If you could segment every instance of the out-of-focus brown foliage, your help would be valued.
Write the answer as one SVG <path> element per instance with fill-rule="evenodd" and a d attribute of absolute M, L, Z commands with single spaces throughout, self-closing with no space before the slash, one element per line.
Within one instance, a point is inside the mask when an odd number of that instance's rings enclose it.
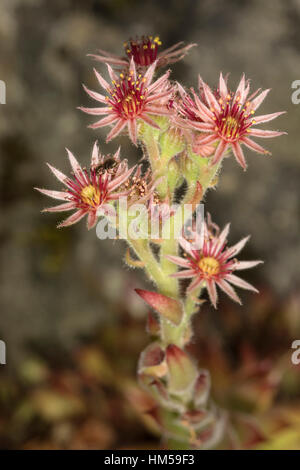
<path fill-rule="evenodd" d="M 127 314 L 114 325 L 103 327 L 62 360 L 48 359 L 45 351 L 29 355 L 21 364 L 16 378 L 5 376 L 0 383 L 0 447 L 35 449 L 150 449 L 159 447 L 159 432 L 155 418 L 155 404 L 147 394 L 136 385 L 135 373 L 137 358 L 147 339 L 143 319 L 133 319 Z M 298 317 L 300 298 L 296 294 L 283 303 L 270 291 L 263 289 L 260 296 L 252 296 L 244 310 L 228 302 L 217 313 L 204 304 L 200 313 L 195 316 L 195 337 L 189 348 L 201 366 L 211 370 L 214 401 L 228 412 L 226 437 L 220 447 L 225 448 L 300 449 L 300 367 L 291 363 L 291 343 L 296 337 L 300 337 L 300 321 Z"/>

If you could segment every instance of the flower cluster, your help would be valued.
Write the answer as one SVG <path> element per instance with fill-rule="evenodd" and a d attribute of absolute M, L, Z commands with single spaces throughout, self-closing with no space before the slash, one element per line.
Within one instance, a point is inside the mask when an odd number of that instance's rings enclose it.
<path fill-rule="evenodd" d="M 139 120 L 143 121 L 154 128 L 159 129 L 159 127 L 152 118 L 151 115 L 164 116 L 170 116 L 167 104 L 173 93 L 168 81 L 169 71 L 153 83 L 152 82 L 154 73 L 157 63 L 155 62 L 150 66 L 144 74 L 137 73 L 135 63 L 133 59 L 131 59 L 129 70 L 117 76 L 110 66 L 107 65 L 109 74 L 111 79 L 111 85 L 95 70 L 96 76 L 100 84 L 107 93 L 107 97 L 85 88 L 86 92 L 95 100 L 106 105 L 105 107 L 95 108 L 80 107 L 81 110 L 92 115 L 106 115 L 106 117 L 89 126 L 96 129 L 109 125 L 114 126 L 107 137 L 107 142 L 115 137 L 127 126 L 130 138 L 135 145 L 137 144 L 137 125 Z"/>
<path fill-rule="evenodd" d="M 226 77 L 220 74 L 218 86 L 214 91 L 199 77 L 198 90 L 188 89 L 170 80 L 170 70 L 156 77 L 159 68 L 182 59 L 195 44 L 184 45 L 180 42 L 162 52 L 160 37 L 144 36 L 124 43 L 126 57 L 118 57 L 101 50 L 99 55 L 92 55 L 97 61 L 106 63 L 109 77 L 108 81 L 94 68 L 95 75 L 105 94 L 91 90 L 84 85 L 85 92 L 102 106 L 78 108 L 83 112 L 98 117 L 97 121 L 89 126 L 94 130 L 109 126 L 107 142 L 126 131 L 132 143 L 141 147 L 145 163 L 129 168 L 127 160 L 121 159 L 119 149 L 113 156 L 101 154 L 96 141 L 88 169 L 81 166 L 71 152 L 67 150 L 72 172 L 69 177 L 50 165 L 50 170 L 65 187 L 61 191 L 37 188 L 41 193 L 64 202 L 43 210 L 50 212 L 75 211 L 59 227 L 72 225 L 87 215 L 87 229 L 94 227 L 99 216 L 119 231 L 112 238 L 125 238 L 129 244 L 125 260 L 129 266 L 143 268 L 151 281 L 157 286 L 157 292 L 138 289 L 137 293 L 156 312 L 149 314 L 148 330 L 156 339 L 141 355 L 138 372 L 139 380 L 165 412 L 153 411 L 162 432 L 166 438 L 182 443 L 183 448 L 212 447 L 221 439 L 225 421 L 209 399 L 210 383 L 208 371 L 199 371 L 196 364 L 184 349 L 192 337 L 191 318 L 202 302 L 202 291 L 206 289 L 212 305 L 217 308 L 218 287 L 235 301 L 241 303 L 233 286 L 257 292 L 256 288 L 234 273 L 255 266 L 263 261 L 238 261 L 236 257 L 245 245 L 249 237 L 244 238 L 233 246 L 227 246 L 229 224 L 222 230 L 208 218 L 196 230 L 197 208 L 207 190 L 217 184 L 221 160 L 232 151 L 238 163 L 247 169 L 242 145 L 262 154 L 270 153 L 252 139 L 257 137 L 268 138 L 285 134 L 279 131 L 258 129 L 256 125 L 268 122 L 280 116 L 282 112 L 255 116 L 256 112 L 270 90 L 250 92 L 250 84 L 243 74 L 235 92 L 229 89 Z M 136 220 L 134 214 L 137 205 L 143 204 L 141 217 Z M 190 283 L 185 291 L 180 287 L 179 279 L 189 279 Z M 186 236 L 187 220 L 192 220 L 190 233 Z M 126 205 L 121 199 L 126 196 Z M 138 238 L 140 232 L 144 237 Z"/>
<path fill-rule="evenodd" d="M 184 46 L 183 42 L 179 42 L 168 48 L 160 52 L 159 49 L 162 45 L 162 43 L 159 36 L 142 36 L 141 38 L 131 39 L 128 41 L 124 42 L 124 49 L 127 57 L 120 57 L 100 49 L 98 50 L 100 54 L 88 54 L 97 61 L 113 65 L 125 69 L 129 66 L 131 59 L 133 59 L 136 66 L 142 68 L 147 67 L 157 61 L 157 67 L 162 67 L 176 62 L 182 59 L 192 47 L 196 46 L 196 44 L 191 44 Z"/>
<path fill-rule="evenodd" d="M 77 222 L 87 215 L 87 227 L 90 229 L 95 226 L 97 219 L 97 211 L 103 205 L 129 193 L 125 190 L 117 191 L 127 181 L 135 167 L 128 169 L 128 165 L 126 160 L 120 160 L 119 155 L 119 150 L 112 156 L 105 156 L 100 153 L 97 142 L 95 142 L 92 153 L 91 161 L 89 169 L 82 168 L 72 153 L 67 149 L 69 159 L 73 172 L 70 178 L 52 166 L 48 164 L 50 169 L 56 177 L 67 188 L 62 191 L 50 190 L 46 189 L 36 188 L 40 192 L 55 199 L 66 201 L 58 206 L 44 209 L 44 212 L 58 212 L 67 211 L 75 209 L 74 213 L 58 225 L 58 227 L 65 227 L 73 224 Z"/>
<path fill-rule="evenodd" d="M 235 257 L 243 248 L 250 237 L 246 237 L 232 247 L 227 247 L 227 238 L 229 231 L 229 223 L 219 234 L 219 228 L 208 219 L 208 222 L 204 221 L 202 228 L 202 236 L 193 235 L 193 240 L 197 239 L 200 246 L 196 248 L 192 242 L 183 237 L 179 241 L 184 253 L 183 257 L 167 255 L 167 259 L 185 269 L 171 275 L 174 277 L 192 279 L 192 281 L 187 289 L 188 294 L 198 287 L 206 287 L 212 304 L 216 309 L 218 297 L 216 287 L 217 286 L 236 302 L 241 303 L 239 298 L 230 284 L 246 289 L 258 292 L 252 285 L 236 276 L 233 272 L 237 270 L 249 269 L 263 262 L 261 261 L 238 261 Z"/>
<path fill-rule="evenodd" d="M 249 96 L 250 90 L 250 85 L 243 75 L 235 93 L 231 92 L 227 86 L 226 81 L 221 72 L 219 80 L 219 88 L 214 92 L 199 76 L 199 95 L 192 88 L 190 96 L 179 83 L 178 88 L 180 98 L 177 104 L 178 115 L 177 122 L 185 127 L 201 132 L 195 137 L 194 150 L 202 152 L 208 146 L 217 145 L 211 161 L 212 165 L 219 163 L 228 148 L 231 148 L 238 163 L 246 170 L 246 163 L 241 144 L 261 154 L 271 154 L 249 137 L 256 137 L 267 138 L 279 136 L 286 133 L 276 131 L 256 129 L 255 125 L 271 121 L 285 112 L 280 112 L 264 115 L 254 116 L 255 112 L 265 99 L 270 90 L 261 91 L 257 90 Z M 210 147 L 212 152 L 215 147 Z"/>

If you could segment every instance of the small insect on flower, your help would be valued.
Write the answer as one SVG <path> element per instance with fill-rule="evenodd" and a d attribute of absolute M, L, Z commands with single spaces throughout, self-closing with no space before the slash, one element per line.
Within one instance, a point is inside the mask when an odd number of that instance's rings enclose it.
<path fill-rule="evenodd" d="M 126 182 L 135 168 L 128 169 L 127 160 L 120 160 L 119 155 L 119 149 L 112 157 L 101 155 L 96 141 L 93 148 L 90 167 L 89 170 L 81 167 L 72 153 L 67 149 L 69 159 L 73 172 L 71 178 L 68 177 L 55 168 L 48 164 L 49 167 L 59 181 L 65 185 L 67 189 L 59 191 L 35 188 L 42 193 L 53 198 L 65 201 L 63 204 L 42 210 L 45 212 L 60 212 L 75 209 L 74 213 L 57 226 L 62 227 L 71 225 L 77 222 L 87 214 L 87 225 L 88 229 L 94 227 L 97 221 L 97 212 L 100 207 L 109 202 L 117 199 L 128 194 L 128 190 L 119 190 Z"/>
<path fill-rule="evenodd" d="M 159 129 L 159 127 L 150 116 L 152 115 L 163 116 L 169 116 L 171 112 L 167 106 L 168 102 L 171 97 L 173 90 L 168 80 L 169 75 L 169 71 L 152 83 L 153 76 L 156 65 L 156 61 L 149 67 L 145 74 L 137 74 L 136 67 L 133 59 L 131 59 L 130 65 L 128 73 L 121 73 L 118 77 L 109 65 L 107 65 L 112 84 L 110 86 L 105 79 L 94 69 L 96 76 L 100 84 L 107 93 L 107 97 L 90 90 L 84 86 L 85 91 L 95 100 L 106 105 L 105 107 L 95 108 L 78 107 L 84 112 L 93 115 L 108 115 L 90 126 L 94 130 L 109 125 L 114 125 L 107 137 L 107 142 L 115 137 L 127 126 L 130 138 L 135 145 L 137 144 L 137 124 L 140 119 L 153 127 Z"/>
<path fill-rule="evenodd" d="M 258 90 L 249 96 L 250 88 L 249 82 L 243 75 L 235 93 L 228 90 L 226 82 L 221 72 L 219 80 L 219 88 L 214 93 L 209 86 L 199 77 L 199 96 L 192 88 L 190 96 L 179 84 L 178 89 L 181 99 L 177 107 L 179 117 L 177 123 L 186 127 L 200 131 L 202 134 L 196 136 L 196 146 L 218 145 L 211 159 L 212 166 L 219 163 L 227 150 L 231 148 L 237 161 L 245 171 L 247 166 L 241 144 L 261 154 L 271 154 L 249 137 L 256 137 L 269 138 L 278 136 L 287 133 L 275 131 L 256 129 L 256 125 L 273 120 L 285 112 L 279 112 L 253 117 L 256 111 L 266 97 L 270 90 L 264 90 L 260 94 Z"/>
<path fill-rule="evenodd" d="M 216 287 L 217 286 L 235 301 L 241 304 L 240 300 L 232 286 L 230 284 L 246 289 L 258 292 L 252 285 L 233 274 L 234 271 L 251 268 L 263 262 L 261 261 L 239 261 L 234 258 L 242 249 L 250 237 L 246 237 L 232 247 L 226 247 L 229 230 L 229 223 L 219 234 L 219 228 L 209 220 L 203 221 L 202 225 L 203 235 L 197 238 L 200 246 L 195 247 L 194 243 L 182 237 L 179 242 L 184 251 L 184 257 L 166 255 L 167 258 L 179 266 L 186 268 L 170 276 L 180 278 L 191 278 L 193 279 L 186 292 L 190 292 L 199 286 L 206 287 L 212 304 L 216 309 L 218 297 Z M 194 241 L 196 234 L 192 234 Z"/>
<path fill-rule="evenodd" d="M 159 49 L 162 45 L 162 43 L 159 36 L 142 36 L 134 40 L 132 39 L 124 43 L 124 49 L 127 57 L 120 57 L 109 53 L 100 49 L 99 51 L 100 55 L 96 54 L 88 54 L 97 61 L 101 62 L 108 63 L 114 66 L 124 68 L 129 67 L 130 61 L 133 57 L 136 66 L 140 68 L 148 67 L 157 61 L 157 67 L 162 67 L 176 62 L 182 59 L 192 47 L 196 46 L 196 44 L 189 44 L 185 46 L 183 42 L 179 42 L 168 48 L 160 52 Z"/>

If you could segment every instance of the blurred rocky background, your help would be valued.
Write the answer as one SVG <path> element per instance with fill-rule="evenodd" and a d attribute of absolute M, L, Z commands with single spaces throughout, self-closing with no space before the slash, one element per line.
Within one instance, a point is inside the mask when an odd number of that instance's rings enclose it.
<path fill-rule="evenodd" d="M 245 174 L 232 158 L 225 161 L 217 192 L 213 190 L 206 197 L 206 207 L 220 225 L 232 221 L 231 242 L 252 233 L 251 242 L 245 251 L 244 258 L 265 259 L 265 264 L 247 275 L 247 279 L 267 289 L 278 302 L 286 302 L 299 288 L 300 275 L 299 202 L 300 159 L 299 150 L 299 128 L 300 107 L 291 103 L 292 82 L 300 78 L 300 0 L 247 1 L 237 0 L 171 0 L 157 1 L 143 0 L 0 0 L 0 77 L 7 85 L 6 105 L 0 105 L 0 260 L 0 338 L 7 342 L 7 363 L 5 373 L 13 374 L 28 355 L 44 355 L 55 364 L 59 364 L 98 328 L 119 328 L 125 304 L 131 320 L 144 321 L 145 309 L 131 291 L 144 281 L 138 272 L 128 271 L 123 262 L 124 244 L 99 241 L 94 231 L 87 233 L 84 222 L 68 229 L 56 230 L 58 215 L 41 215 L 40 210 L 50 202 L 33 191 L 34 186 L 54 188 L 56 183 L 44 164 L 49 161 L 63 171 L 69 169 L 64 147 L 68 147 L 86 164 L 94 141 L 97 137 L 104 152 L 112 152 L 121 143 L 124 155 L 134 163 L 141 156 L 124 137 L 106 146 L 103 139 L 107 130 L 96 132 L 86 128 L 90 119 L 75 108 L 79 105 L 89 105 L 90 101 L 81 88 L 82 83 L 97 87 L 92 69 L 95 64 L 85 54 L 95 52 L 98 47 L 119 54 L 124 40 L 136 35 L 159 33 L 165 48 L 180 40 L 198 43 L 183 62 L 174 65 L 171 77 L 196 87 L 198 72 L 212 86 L 216 84 L 219 72 L 229 73 L 233 89 L 244 71 L 251 79 L 253 88 L 273 88 L 271 93 L 261 108 L 262 114 L 286 109 L 287 113 L 269 126 L 288 131 L 288 135 L 264 143 L 274 153 L 271 158 L 246 151 L 248 170 Z M 251 309 L 235 308 L 237 315 L 252 316 Z M 254 296 L 242 293 L 245 305 Z M 216 318 L 217 313 L 209 309 L 207 314 Z M 274 315 L 280 316 L 283 310 L 274 309 Z M 294 316 L 300 313 L 296 302 Z M 147 339 L 141 327 L 142 342 Z"/>

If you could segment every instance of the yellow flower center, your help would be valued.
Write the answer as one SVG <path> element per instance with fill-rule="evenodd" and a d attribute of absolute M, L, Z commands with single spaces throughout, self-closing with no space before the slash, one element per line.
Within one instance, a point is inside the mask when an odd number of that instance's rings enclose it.
<path fill-rule="evenodd" d="M 100 195 L 99 190 L 98 190 L 91 184 L 82 189 L 81 194 L 82 201 L 87 204 L 93 207 L 97 206 L 100 202 Z"/>
<path fill-rule="evenodd" d="M 211 257 L 202 257 L 198 263 L 199 268 L 207 275 L 211 276 L 215 275 L 219 273 L 220 265 L 218 261 L 215 258 Z"/>
<path fill-rule="evenodd" d="M 239 123 L 237 119 L 231 116 L 226 117 L 228 118 L 224 118 L 223 117 L 224 121 L 222 128 L 222 135 L 225 137 L 238 137 Z"/>

